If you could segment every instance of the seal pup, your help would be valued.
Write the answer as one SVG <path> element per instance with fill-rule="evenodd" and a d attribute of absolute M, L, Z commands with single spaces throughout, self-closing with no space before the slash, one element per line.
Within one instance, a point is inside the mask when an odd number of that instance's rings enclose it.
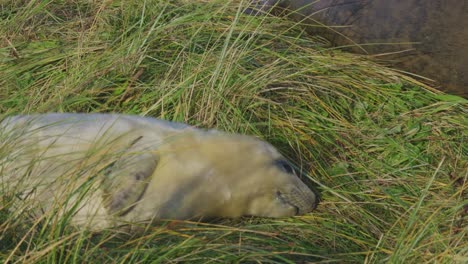
<path fill-rule="evenodd" d="M 215 130 L 203 130 L 186 125 L 152 118 L 117 114 L 69 114 L 52 113 L 46 114 L 13 116 L 5 119 L 0 124 L 1 153 L 0 160 L 0 182 L 3 189 L 0 193 L 15 193 L 23 204 L 28 201 L 22 208 L 39 216 L 50 210 L 57 210 L 56 215 L 62 216 L 68 213 L 73 224 L 96 230 L 117 226 L 126 223 L 150 222 L 156 219 L 189 219 L 219 217 L 233 218 L 242 216 L 283 217 L 306 214 L 314 209 L 319 201 L 318 194 L 310 189 L 298 178 L 289 162 L 271 145 L 252 136 L 225 133 Z"/>

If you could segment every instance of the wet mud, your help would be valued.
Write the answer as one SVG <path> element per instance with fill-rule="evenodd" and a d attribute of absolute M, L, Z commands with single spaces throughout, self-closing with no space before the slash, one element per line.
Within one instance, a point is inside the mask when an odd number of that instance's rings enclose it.
<path fill-rule="evenodd" d="M 447 92 L 468 97 L 468 0 L 403 0 L 399 1 L 379 0 L 268 0 L 256 2 L 259 8 L 262 4 L 264 11 L 276 5 L 275 12 L 277 13 L 284 9 L 288 10 L 286 14 L 296 20 L 303 20 L 311 34 L 322 34 L 336 46 L 343 46 L 349 51 L 374 55 L 382 62 L 404 71 L 428 78 L 435 81 L 424 80 L 430 85 Z"/>

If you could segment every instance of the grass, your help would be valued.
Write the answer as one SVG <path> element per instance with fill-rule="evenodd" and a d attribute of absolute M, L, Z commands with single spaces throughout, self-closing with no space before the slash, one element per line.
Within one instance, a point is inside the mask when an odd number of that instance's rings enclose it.
<path fill-rule="evenodd" d="M 323 38 L 308 35 L 294 22 L 268 16 L 257 17 L 244 15 L 242 11 L 247 1 L 157 0 L 133 1 L 43 0 L 3 0 L 0 4 L 0 116 L 22 113 L 66 112 L 115 112 L 137 114 L 190 123 L 197 126 L 255 135 L 271 142 L 308 175 L 307 181 L 320 185 L 323 198 L 318 210 L 306 216 L 283 219 L 248 218 L 232 220 L 225 219 L 215 223 L 161 222 L 139 235 L 126 234 L 117 230 L 108 230 L 98 234 L 77 230 L 63 218 L 54 223 L 47 219 L 32 220 L 9 210 L 8 194 L 0 188 L 0 262 L 54 263 L 231 262 L 298 263 L 302 262 L 375 263 L 467 263 L 468 245 L 466 235 L 467 206 L 468 144 L 467 100 L 438 92 L 400 73 L 376 64 L 368 58 L 331 49 Z M 8 154 L 8 142 L 1 142 L 0 157 Z"/>

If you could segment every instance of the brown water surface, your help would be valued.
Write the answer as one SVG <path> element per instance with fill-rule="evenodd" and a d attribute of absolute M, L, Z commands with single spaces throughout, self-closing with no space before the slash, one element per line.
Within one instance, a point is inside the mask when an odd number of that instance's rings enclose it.
<path fill-rule="evenodd" d="M 334 45 L 343 46 L 352 45 L 348 49 L 355 52 L 374 54 L 380 54 L 379 58 L 391 63 L 396 68 L 429 78 L 436 81 L 427 83 L 447 92 L 468 97 L 468 0 L 322 0 L 268 0 L 259 2 L 270 4 L 276 4 L 294 11 L 290 15 L 295 19 L 304 19 L 304 15 L 308 16 L 306 23 L 313 24 L 307 28 L 310 32 L 324 34 Z M 314 20 L 329 26 L 329 28 L 318 27 Z"/>

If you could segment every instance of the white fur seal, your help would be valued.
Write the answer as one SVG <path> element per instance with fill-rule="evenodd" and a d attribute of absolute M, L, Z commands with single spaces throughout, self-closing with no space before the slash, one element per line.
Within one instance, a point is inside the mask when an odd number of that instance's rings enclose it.
<path fill-rule="evenodd" d="M 144 117 L 115 114 L 65 114 L 53 113 L 7 117 L 0 125 L 0 183 L 0 194 L 14 193 L 29 204 L 26 208 L 39 215 L 58 207 L 57 215 L 63 215 L 68 210 L 73 210 L 71 223 L 97 230 L 122 224 L 149 221 L 156 219 L 190 219 L 202 217 L 239 217 L 245 215 L 271 217 L 284 217 L 304 214 L 313 210 L 319 201 L 318 196 L 299 179 L 283 156 L 270 144 L 250 136 L 223 133 L 215 130 L 202 130 L 184 124 Z"/>

